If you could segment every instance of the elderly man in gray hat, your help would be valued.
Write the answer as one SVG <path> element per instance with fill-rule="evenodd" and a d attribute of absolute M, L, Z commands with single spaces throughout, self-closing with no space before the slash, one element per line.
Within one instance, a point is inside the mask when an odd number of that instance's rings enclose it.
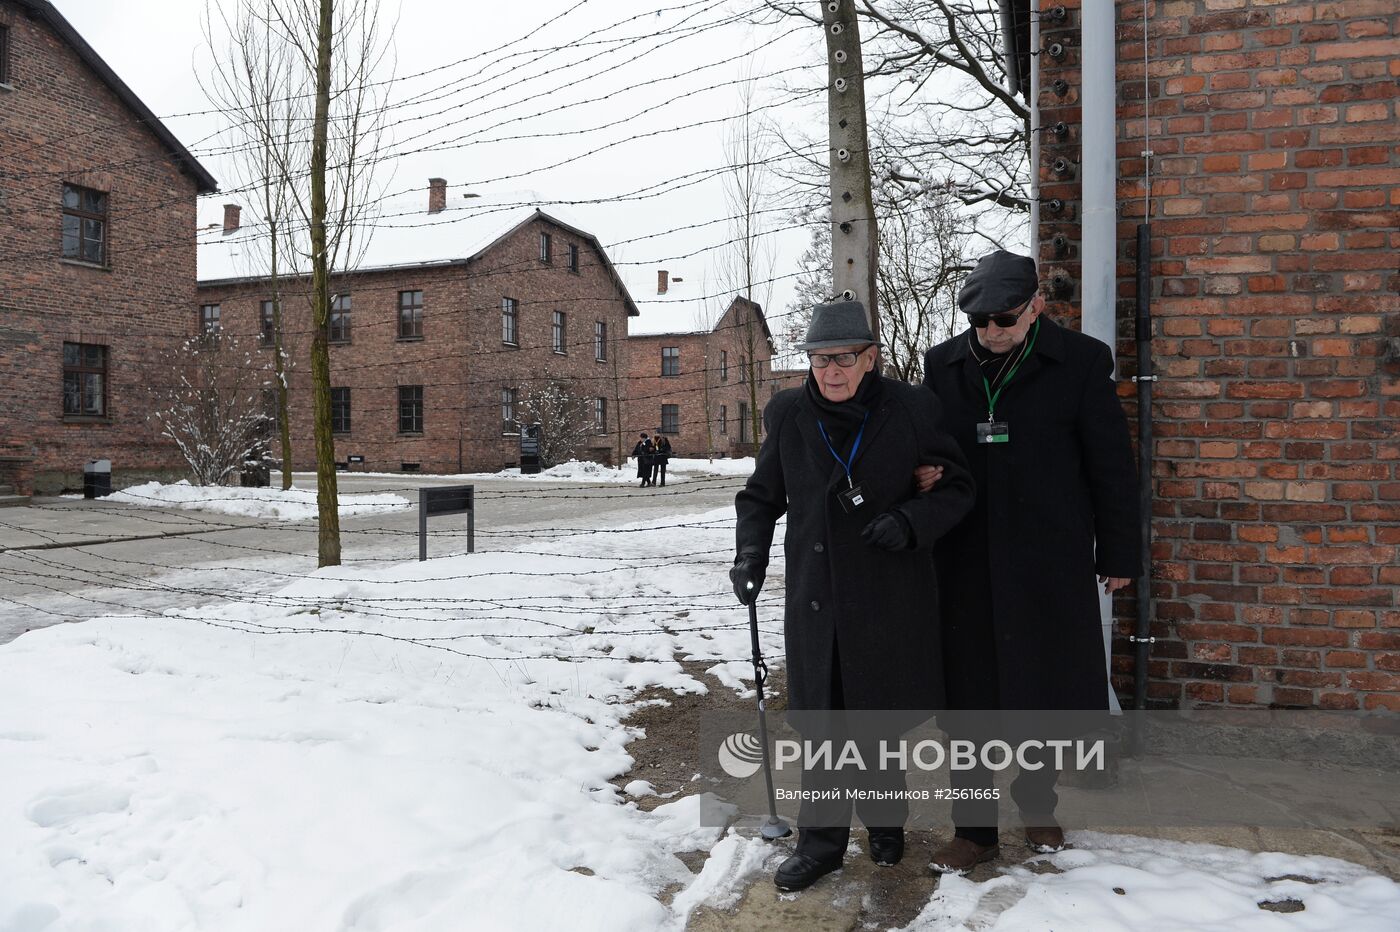
<path fill-rule="evenodd" d="M 1139 569 L 1138 486 L 1126 419 L 1116 396 L 1110 348 L 1094 338 L 1061 327 L 1045 316 L 1033 259 L 999 250 L 983 258 L 965 280 L 958 299 L 969 328 L 926 353 L 925 383 L 942 403 L 940 425 L 955 438 L 972 470 L 978 492 L 971 514 L 939 542 L 934 553 L 943 585 L 941 610 L 947 706 L 951 710 L 1106 710 L 1108 688 L 1095 575 L 1106 593 L 1124 587 Z M 998 801 L 972 794 L 953 803 L 954 839 L 934 854 L 931 866 L 939 872 L 962 873 L 998 855 Z M 1057 770 L 1023 770 L 1010 787 L 1032 848 L 1044 852 L 1064 847 L 1064 835 L 1055 820 Z M 991 786 L 989 772 L 954 772 L 955 785 L 974 790 Z M 920 476 L 920 488 L 930 487 L 932 476 Z"/>
<path fill-rule="evenodd" d="M 764 412 L 767 433 L 745 488 L 737 495 L 737 556 L 730 574 L 737 597 L 746 604 L 756 599 L 763 583 L 776 523 L 786 512 L 784 612 L 789 709 L 798 713 L 829 710 L 925 710 L 939 708 L 943 699 L 933 546 L 970 508 L 974 491 L 958 445 L 939 427 L 940 407 L 932 392 L 882 377 L 877 368 L 878 350 L 862 303 L 846 301 L 816 306 L 804 344 L 811 367 L 805 385 L 775 394 Z M 774 881 L 782 890 L 799 890 L 841 866 L 850 831 L 852 802 L 844 799 L 828 805 L 801 804 L 797 850 L 779 868 Z M 892 865 L 902 858 L 907 802 L 880 807 L 859 802 L 855 809 L 869 830 L 869 853 L 878 864 Z M 912 473 L 920 463 L 944 469 L 936 489 L 916 495 Z M 884 788 L 903 787 L 903 772 L 870 776 Z M 829 786 L 809 770 L 803 776 L 804 790 Z"/>

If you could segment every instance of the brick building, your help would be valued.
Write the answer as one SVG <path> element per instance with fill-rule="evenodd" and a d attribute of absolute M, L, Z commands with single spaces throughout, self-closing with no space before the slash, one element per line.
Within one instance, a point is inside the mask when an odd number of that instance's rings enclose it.
<path fill-rule="evenodd" d="M 1039 125 L 1064 130 L 1041 134 L 1039 256 L 1057 318 L 1075 321 L 1083 310 L 1090 218 L 1083 201 L 1091 181 L 1091 70 L 1105 58 L 1087 35 L 1102 16 L 1116 81 L 1106 139 L 1116 139 L 1116 224 L 1106 262 L 1116 261 L 1116 328 L 1120 390 L 1134 418 L 1136 224 L 1150 220 L 1151 351 L 1158 380 L 1152 389 L 1152 598 L 1148 700 L 1161 705 L 1228 705 L 1400 711 L 1400 269 L 1400 122 L 1396 111 L 1400 18 L 1392 0 L 1341 0 L 1334 2 L 1218 0 L 1100 3 L 1069 0 L 1065 16 L 1039 17 Z M 1120 693 L 1132 692 L 1135 604 L 1128 598 L 1119 601 L 1113 680 Z"/>
<path fill-rule="evenodd" d="M 162 376 L 151 363 L 193 332 L 186 310 L 194 301 L 196 196 L 218 188 L 211 176 L 46 0 L 0 0 L 0 335 L 0 484 L 47 492 L 79 487 L 85 461 L 110 458 L 119 482 L 179 467 L 173 447 L 160 441 L 146 415 L 148 387 Z"/>
<path fill-rule="evenodd" d="M 630 360 L 626 424 L 633 443 L 640 431 L 666 433 L 677 456 L 751 456 L 762 438 L 761 416 L 763 408 L 774 393 L 794 383 L 790 374 L 772 371 L 773 339 L 760 305 L 736 296 L 709 331 L 634 335 L 628 338 Z M 668 287 L 665 271 L 659 273 L 658 294 L 667 294 Z"/>
<path fill-rule="evenodd" d="M 388 201 L 365 262 L 355 272 L 333 279 L 330 330 L 331 401 L 337 460 L 359 470 L 446 473 L 499 469 L 519 463 L 519 425 L 530 393 L 556 381 L 584 400 L 597 426 L 583 455 L 612 462 L 621 443 L 618 405 L 625 392 L 628 317 L 639 313 L 596 237 L 542 211 L 477 204 L 457 212 L 446 207 L 446 181 L 432 179 L 427 192 Z M 238 226 L 239 209 L 225 207 L 225 227 L 201 238 L 199 297 L 185 308 L 189 318 L 251 347 L 264 369 L 272 368 L 271 297 L 266 274 L 227 275 L 257 249 L 258 229 Z M 307 438 L 292 450 L 293 469 L 313 469 L 308 285 L 304 277 L 282 283 L 284 348 L 294 364 L 289 384 L 293 438 Z M 466 258 L 432 258 L 457 252 Z"/>

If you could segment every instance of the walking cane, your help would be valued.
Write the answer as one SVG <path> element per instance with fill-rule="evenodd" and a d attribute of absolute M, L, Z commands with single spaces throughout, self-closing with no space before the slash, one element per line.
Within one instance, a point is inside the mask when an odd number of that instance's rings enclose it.
<path fill-rule="evenodd" d="M 766 711 L 763 687 L 768 675 L 768 669 L 761 655 L 758 627 L 756 597 L 748 602 L 753 666 L 758 705 L 759 737 L 762 752 L 769 813 L 767 818 L 760 826 L 760 834 L 765 840 L 772 841 L 791 835 L 791 827 L 777 815 L 766 722 Z M 753 582 L 748 582 L 748 589 L 753 589 Z"/>

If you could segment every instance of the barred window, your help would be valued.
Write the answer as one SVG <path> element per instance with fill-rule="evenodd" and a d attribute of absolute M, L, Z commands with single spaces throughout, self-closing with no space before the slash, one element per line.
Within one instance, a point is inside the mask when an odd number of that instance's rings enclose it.
<path fill-rule="evenodd" d="M 502 434 L 519 434 L 519 426 L 516 420 L 516 412 L 517 390 L 512 388 L 502 388 L 500 394 L 501 402 Z"/>
<path fill-rule="evenodd" d="M 419 290 L 399 291 L 398 318 L 398 338 L 402 340 L 411 340 L 423 338 L 423 292 Z"/>
<path fill-rule="evenodd" d="M 661 376 L 678 376 L 680 373 L 679 361 L 680 357 L 680 351 L 679 347 L 663 347 L 661 351 Z"/>
<path fill-rule="evenodd" d="M 720 359 L 720 381 L 728 381 L 728 367 L 727 350 L 721 350 Z"/>
<path fill-rule="evenodd" d="M 601 321 L 595 321 L 594 336 L 595 360 L 602 362 L 607 360 L 607 322 Z"/>
<path fill-rule="evenodd" d="M 679 406 L 676 404 L 663 404 L 661 407 L 661 424 L 659 432 L 667 434 L 679 434 Z"/>
<path fill-rule="evenodd" d="M 347 387 L 331 387 L 330 392 L 331 414 L 331 428 L 333 433 L 348 433 L 351 429 L 351 389 Z"/>
<path fill-rule="evenodd" d="M 721 435 L 727 435 L 727 405 L 720 405 L 718 417 L 718 433 Z"/>
<path fill-rule="evenodd" d="M 567 354 L 567 316 L 565 312 L 559 311 L 554 311 L 552 317 L 552 343 L 554 352 L 560 354 Z"/>
<path fill-rule="evenodd" d="M 399 400 L 399 433 L 419 433 L 423 432 L 424 414 L 423 387 L 419 386 L 399 386 L 398 390 Z"/>
<path fill-rule="evenodd" d="M 539 258 L 541 262 L 546 263 L 552 262 L 552 238 L 550 233 L 539 233 Z"/>
<path fill-rule="evenodd" d="M 519 303 L 516 299 L 509 297 L 503 297 L 501 307 L 502 342 L 509 345 L 518 345 L 518 333 Z"/>
<path fill-rule="evenodd" d="M 260 304 L 260 325 L 259 329 L 260 341 L 264 346 L 271 345 L 275 342 L 275 329 L 274 302 L 270 300 L 262 300 Z"/>
<path fill-rule="evenodd" d="M 569 244 L 569 267 L 572 272 L 578 272 L 580 267 L 579 262 L 579 248 L 577 244 Z"/>
<path fill-rule="evenodd" d="M 9 26 L 0 23 L 0 84 L 8 84 L 10 80 L 9 57 Z"/>
<path fill-rule="evenodd" d="M 606 433 L 608 424 L 607 409 L 607 399 L 604 397 L 598 397 L 594 399 L 594 422 L 595 430 L 600 433 Z"/>
<path fill-rule="evenodd" d="M 205 304 L 200 306 L 199 317 L 200 334 L 210 345 L 217 345 L 218 339 L 221 332 L 221 304 Z"/>
<path fill-rule="evenodd" d="M 332 300 L 328 320 L 328 341 L 334 343 L 351 343 L 351 296 L 347 293 L 335 295 Z"/>
<path fill-rule="evenodd" d="M 62 190 L 62 258 L 97 264 L 106 264 L 106 230 L 108 219 L 108 197 L 106 193 L 72 185 L 64 184 Z"/>
<path fill-rule="evenodd" d="M 63 347 L 63 413 L 67 416 L 84 416 L 101 417 L 107 414 L 106 394 L 108 359 L 108 350 L 107 346 L 64 342 Z"/>

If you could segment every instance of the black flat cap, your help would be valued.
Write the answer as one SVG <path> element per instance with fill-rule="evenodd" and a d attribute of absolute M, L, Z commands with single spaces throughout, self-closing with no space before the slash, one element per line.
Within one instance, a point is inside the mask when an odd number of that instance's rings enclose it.
<path fill-rule="evenodd" d="M 958 304 L 961 311 L 967 314 L 996 314 L 1013 310 L 1030 300 L 1036 292 L 1038 285 L 1035 262 L 1031 258 L 1002 250 L 998 250 L 983 257 L 964 281 L 958 296 Z"/>
<path fill-rule="evenodd" d="M 848 345 L 875 343 L 863 303 L 852 300 L 815 305 L 811 320 L 803 343 L 797 346 L 798 351 L 806 351 Z"/>

